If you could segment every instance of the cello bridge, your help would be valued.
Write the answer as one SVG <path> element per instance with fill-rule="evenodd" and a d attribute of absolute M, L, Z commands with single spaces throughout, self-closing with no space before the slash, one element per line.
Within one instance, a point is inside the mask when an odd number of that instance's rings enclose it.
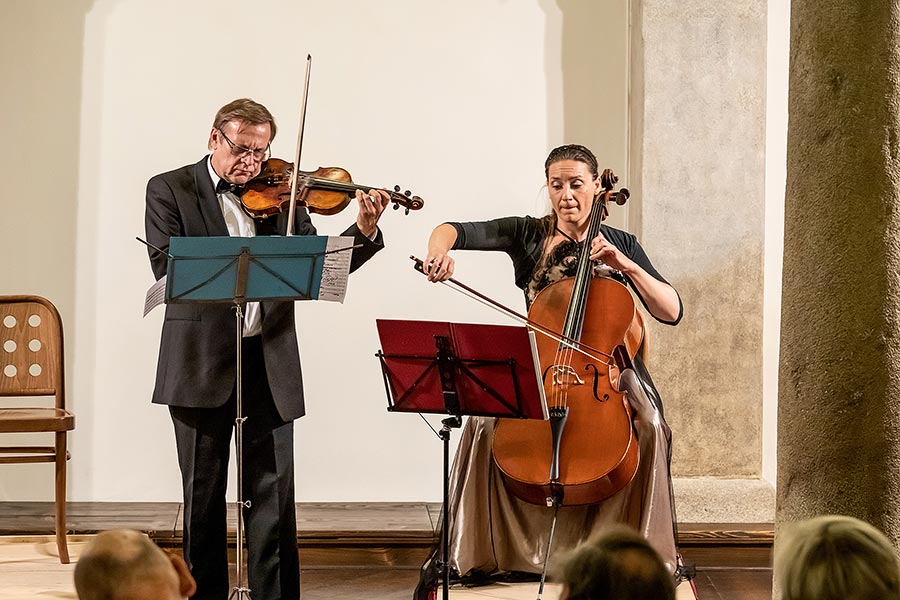
<path fill-rule="evenodd" d="M 574 368 L 570 365 L 554 365 L 550 368 L 552 369 L 553 385 L 584 385 L 584 381 L 578 374 Z"/>

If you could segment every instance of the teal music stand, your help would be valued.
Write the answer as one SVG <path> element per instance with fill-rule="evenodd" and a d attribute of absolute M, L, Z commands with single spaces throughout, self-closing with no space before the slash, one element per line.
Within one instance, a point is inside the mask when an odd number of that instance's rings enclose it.
<path fill-rule="evenodd" d="M 323 274 L 327 274 L 325 281 L 328 290 L 337 282 L 345 288 L 350 256 L 346 251 L 353 249 L 352 238 L 330 238 L 325 236 L 259 237 L 224 237 L 172 237 L 170 242 L 165 299 L 166 303 L 255 301 L 264 300 L 317 300 L 322 292 Z M 328 261 L 330 269 L 325 269 L 327 257 L 333 254 L 342 254 L 346 260 Z M 335 240 L 347 240 L 335 249 Z"/>
<path fill-rule="evenodd" d="M 353 238 L 316 236 L 265 237 L 174 237 L 170 239 L 165 294 L 165 303 L 232 303 L 235 309 L 236 339 L 236 407 L 235 430 L 238 512 L 236 554 L 236 584 L 228 598 L 249 599 L 251 590 L 244 585 L 243 569 L 244 509 L 251 509 L 250 502 L 243 499 L 242 426 L 247 417 L 242 417 L 242 349 L 244 309 L 247 301 L 278 300 L 342 300 L 348 278 Z"/>

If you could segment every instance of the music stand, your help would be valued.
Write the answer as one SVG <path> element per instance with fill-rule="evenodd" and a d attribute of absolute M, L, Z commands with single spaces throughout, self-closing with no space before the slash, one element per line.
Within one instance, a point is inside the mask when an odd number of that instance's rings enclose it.
<path fill-rule="evenodd" d="M 242 426 L 247 417 L 242 417 L 242 348 L 244 308 L 247 301 L 278 300 L 343 300 L 349 269 L 353 238 L 317 236 L 268 237 L 172 237 L 170 242 L 166 281 L 165 299 L 167 303 L 233 303 L 235 310 L 236 336 L 236 398 L 235 443 L 237 475 L 237 503 L 236 584 L 228 598 L 249 599 L 251 590 L 243 585 L 243 509 L 250 509 L 250 502 L 243 501 Z"/>
<path fill-rule="evenodd" d="M 533 332 L 523 327 L 424 321 L 376 320 L 382 349 L 376 353 L 381 365 L 388 402 L 388 411 L 403 412 L 450 414 L 449 418 L 443 419 L 439 437 L 443 443 L 443 507 L 440 569 L 443 574 L 443 599 L 447 600 L 449 591 L 449 449 L 450 431 L 461 426 L 462 415 L 542 419 L 549 419 Z"/>

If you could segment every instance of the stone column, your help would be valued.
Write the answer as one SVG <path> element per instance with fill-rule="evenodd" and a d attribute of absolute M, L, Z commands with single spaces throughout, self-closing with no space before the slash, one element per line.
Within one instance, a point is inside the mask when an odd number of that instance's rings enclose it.
<path fill-rule="evenodd" d="M 864 519 L 900 541 L 900 388 L 900 340 L 898 334 L 900 264 L 898 132 L 900 48 L 900 3 L 888 0 L 792 0 L 790 84 L 778 423 L 777 525 L 825 513 L 840 513 Z"/>

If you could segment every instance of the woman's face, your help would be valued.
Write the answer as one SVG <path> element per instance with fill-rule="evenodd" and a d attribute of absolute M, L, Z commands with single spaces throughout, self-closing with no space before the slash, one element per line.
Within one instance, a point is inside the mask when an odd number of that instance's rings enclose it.
<path fill-rule="evenodd" d="M 547 183 L 552 207 L 560 223 L 569 223 L 576 226 L 585 225 L 589 219 L 594 197 L 600 191 L 600 178 L 594 178 L 588 165 L 580 161 L 572 160 L 561 160 L 550 165 L 548 169 L 548 179 Z"/>

